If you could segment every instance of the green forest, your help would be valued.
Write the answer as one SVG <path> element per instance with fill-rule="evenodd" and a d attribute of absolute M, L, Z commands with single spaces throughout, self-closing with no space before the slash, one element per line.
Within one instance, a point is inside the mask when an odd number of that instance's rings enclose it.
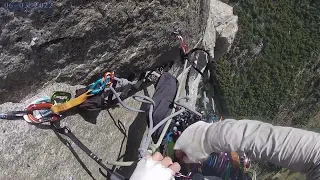
<path fill-rule="evenodd" d="M 320 0 L 315 0 L 228 0 L 223 1 L 234 7 L 234 12 L 238 17 L 238 21 L 239 29 L 232 47 L 229 52 L 221 58 L 216 60 L 216 66 L 215 70 L 219 86 L 226 101 L 226 105 L 232 117 L 239 119 L 249 118 L 272 123 L 272 124 L 305 128 L 313 128 L 320 127 Z M 293 173 L 287 170 L 262 161 L 255 161 L 252 168 L 258 173 L 258 179 L 304 179 L 304 176 L 298 173 Z"/>
<path fill-rule="evenodd" d="M 320 95 L 320 7 L 320 1 L 316 0 L 243 0 L 237 1 L 233 0 L 224 2 L 234 6 L 234 12 L 238 17 L 239 30 L 236 36 L 233 46 L 228 53 L 218 60 L 216 70 L 218 81 L 227 103 L 227 106 L 232 116 L 239 119 L 244 118 L 256 119 L 276 124 L 287 125 L 298 127 L 315 127 L 320 119 L 317 115 L 320 105 L 319 101 Z"/>

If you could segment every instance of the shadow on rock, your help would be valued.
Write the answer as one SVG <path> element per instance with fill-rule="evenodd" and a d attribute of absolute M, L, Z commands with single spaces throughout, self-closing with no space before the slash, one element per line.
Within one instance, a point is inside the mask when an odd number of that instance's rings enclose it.
<path fill-rule="evenodd" d="M 95 180 L 95 178 L 93 176 L 91 171 L 90 171 L 74 149 L 69 141 L 63 137 L 62 136 L 61 134 L 65 134 L 66 135 L 68 133 L 72 135 L 70 136 L 67 135 L 71 140 L 72 141 L 86 153 L 88 154 L 89 152 L 89 155 L 91 151 L 76 138 L 77 137 L 73 135 L 70 129 L 66 127 L 60 128 L 56 128 L 53 126 L 60 127 L 60 122 L 56 122 L 54 126 L 53 125 L 39 124 L 35 124 L 36 127 L 42 129 L 48 130 L 49 129 L 53 130 L 53 131 L 60 141 L 69 149 L 72 154 L 76 159 L 82 167 L 93 180 Z M 66 132 L 65 129 L 68 129 Z"/>
<path fill-rule="evenodd" d="M 137 161 L 138 157 L 138 150 L 140 146 L 145 130 L 147 126 L 147 118 L 146 113 L 139 113 L 129 128 L 128 133 L 127 143 L 125 153 L 123 157 L 123 162 L 130 161 Z M 128 167 L 121 167 L 116 171 L 120 174 L 126 177 L 130 177 L 134 170 L 136 166 L 136 162 L 134 164 Z M 148 104 L 142 104 L 140 108 L 140 109 L 145 110 L 148 108 Z M 144 95 L 149 96 L 149 95 L 146 89 L 144 89 Z"/>
<path fill-rule="evenodd" d="M 82 167 L 93 180 L 95 180 L 95 179 L 92 174 L 92 173 L 87 167 L 83 161 L 81 159 L 74 149 L 71 145 L 69 141 L 65 139 L 53 128 L 52 128 L 54 132 L 58 138 L 70 151 Z"/>
<path fill-rule="evenodd" d="M 71 131 L 72 130 L 67 127 L 60 127 L 60 125 L 58 121 L 57 123 L 49 125 L 43 124 L 36 124 L 35 126 L 38 128 L 47 130 L 49 129 L 53 130 L 53 131 L 58 138 L 69 150 L 89 176 L 94 180 L 95 180 L 95 178 L 92 173 L 81 159 L 78 154 L 72 146 L 70 141 L 71 141 L 77 146 L 85 153 L 99 164 L 101 168 L 99 168 L 99 172 L 108 180 L 125 180 L 126 178 L 116 172 L 114 172 L 113 173 L 114 169 L 109 169 L 104 163 L 103 165 L 102 159 L 101 159 L 97 156 L 80 141 Z M 118 121 L 117 126 L 121 132 L 125 132 L 125 130 L 124 126 L 121 121 Z M 121 144 L 121 149 L 123 145 L 126 137 L 125 135 Z M 121 151 L 118 156 L 118 160 L 121 158 L 120 155 Z M 67 137 L 71 140 L 67 140 L 66 138 Z M 116 123 L 115 120 L 114 123 Z"/>
<path fill-rule="evenodd" d="M 118 161 L 124 157 L 124 155 L 121 156 L 121 151 L 123 148 L 123 146 L 125 141 L 128 137 L 126 133 L 126 129 L 124 125 L 119 119 L 117 122 L 109 110 L 108 111 L 107 109 L 108 113 L 113 121 L 114 124 L 124 136 L 121 143 L 120 148 L 120 150 L 117 157 L 117 161 Z M 117 166 L 113 166 L 112 169 L 114 171 L 116 167 Z"/>
<path fill-rule="evenodd" d="M 79 115 L 86 121 L 90 123 L 95 124 L 97 123 L 97 118 L 100 112 L 100 110 L 98 111 L 78 111 Z"/>

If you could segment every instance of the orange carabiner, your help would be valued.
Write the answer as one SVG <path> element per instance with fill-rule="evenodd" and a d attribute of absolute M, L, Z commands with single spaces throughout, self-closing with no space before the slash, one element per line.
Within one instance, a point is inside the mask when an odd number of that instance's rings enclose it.
<path fill-rule="evenodd" d="M 54 105 L 50 103 L 41 103 L 39 104 L 31 104 L 27 107 L 27 111 L 31 113 L 28 113 L 28 117 L 32 122 L 37 123 L 41 123 L 41 121 L 35 117 L 34 116 L 32 112 L 36 110 L 50 110 L 50 108 Z M 56 121 L 58 120 L 60 116 L 56 114 L 52 114 L 54 115 L 52 116 L 50 121 Z"/>
<path fill-rule="evenodd" d="M 106 72 L 104 76 L 104 80 L 105 82 L 108 76 L 110 77 L 110 81 L 107 83 L 107 87 L 108 87 L 113 83 L 114 77 L 114 72 Z"/>

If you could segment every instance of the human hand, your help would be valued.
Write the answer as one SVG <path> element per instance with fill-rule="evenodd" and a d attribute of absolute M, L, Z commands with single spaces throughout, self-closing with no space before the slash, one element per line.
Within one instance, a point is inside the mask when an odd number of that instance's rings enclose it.
<path fill-rule="evenodd" d="M 169 156 L 164 158 L 159 152 L 157 152 L 152 155 L 148 154 L 138 162 L 137 166 L 130 179 L 131 180 L 174 180 L 174 175 L 178 172 L 179 172 L 181 168 L 179 164 L 175 162 L 174 164 Z"/>

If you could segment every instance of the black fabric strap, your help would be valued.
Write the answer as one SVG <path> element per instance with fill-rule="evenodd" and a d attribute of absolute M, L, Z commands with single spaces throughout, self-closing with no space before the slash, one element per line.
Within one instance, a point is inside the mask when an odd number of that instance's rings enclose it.
<path fill-rule="evenodd" d="M 126 178 L 115 172 L 114 172 L 107 167 L 106 166 L 106 165 L 102 163 L 102 159 L 101 159 L 96 155 L 79 140 L 71 131 L 67 126 L 61 128 L 57 128 L 52 122 L 51 125 L 53 129 L 53 130 L 68 137 L 69 138 L 84 152 L 95 161 L 104 169 L 111 175 L 111 180 L 128 180 L 130 179 Z M 94 179 L 91 172 L 86 168 L 85 168 L 88 174 Z M 69 147 L 69 150 L 71 145 L 72 144 L 68 143 L 65 145 Z"/>

